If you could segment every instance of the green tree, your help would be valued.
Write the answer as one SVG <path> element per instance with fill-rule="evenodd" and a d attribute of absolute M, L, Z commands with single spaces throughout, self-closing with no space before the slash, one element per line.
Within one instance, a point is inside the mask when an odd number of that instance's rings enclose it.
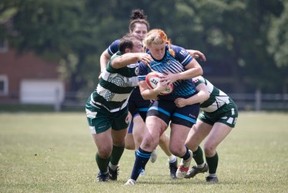
<path fill-rule="evenodd" d="M 214 65 L 224 68 L 223 71 L 230 69 L 231 77 L 233 77 L 234 91 L 247 91 L 250 86 L 250 90 L 261 89 L 268 91 L 282 89 L 281 81 L 287 77 L 287 73 L 282 69 L 277 67 L 274 60 L 277 52 L 268 52 L 269 45 L 268 34 L 269 30 L 273 24 L 272 18 L 278 18 L 283 15 L 287 15 L 284 10 L 283 2 L 278 0 L 276 1 L 263 0 L 251 1 L 248 0 L 244 1 L 218 0 L 204 1 L 191 0 L 189 1 L 179 1 L 177 7 L 180 13 L 175 15 L 178 16 L 177 21 L 184 21 L 187 24 L 182 26 L 180 22 L 176 23 L 181 26 L 173 30 L 183 35 L 182 42 L 192 42 L 199 47 L 203 48 L 207 55 L 210 62 Z M 287 44 L 287 40 L 282 38 L 281 45 Z M 282 36 L 277 32 L 276 39 Z M 286 30 L 283 24 L 281 30 Z M 277 80 L 278 84 L 274 82 L 270 80 Z M 194 37 L 189 39 L 185 37 Z"/>
<path fill-rule="evenodd" d="M 209 69 L 203 74 L 213 77 L 229 77 L 233 82 L 233 92 L 250 91 L 257 89 L 261 89 L 265 91 L 275 91 L 284 90 L 286 84 L 283 80 L 288 78 L 286 47 L 288 43 L 287 36 L 287 3 L 280 0 L 271 1 L 267 0 L 242 1 L 228 0 L 181 0 L 137 1 L 129 0 L 125 1 L 115 0 L 98 1 L 92 0 L 79 1 L 75 0 L 1 0 L 0 5 L 0 40 L 8 39 L 10 44 L 20 52 L 33 51 L 45 58 L 59 63 L 59 70 L 64 78 L 71 86 L 70 91 L 89 90 L 94 88 L 99 76 L 99 57 L 103 50 L 113 41 L 128 32 L 129 17 L 132 9 L 137 8 L 144 9 L 152 28 L 163 28 L 174 43 L 184 47 L 198 49 L 204 52 L 208 58 L 207 65 L 203 64 L 204 70 Z M 222 73 L 229 70 L 228 74 Z"/>

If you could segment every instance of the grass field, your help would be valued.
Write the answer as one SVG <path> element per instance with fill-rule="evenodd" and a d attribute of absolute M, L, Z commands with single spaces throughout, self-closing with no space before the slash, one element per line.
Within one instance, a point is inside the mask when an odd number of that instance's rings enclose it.
<path fill-rule="evenodd" d="M 158 160 L 153 164 L 149 162 L 146 168 L 146 175 L 139 178 L 137 184 L 132 187 L 123 186 L 130 174 L 134 160 L 134 151 L 125 151 L 120 164 L 121 169 L 118 182 L 99 183 L 95 181 L 95 176 L 98 171 L 94 160 L 95 154 L 95 147 L 86 123 L 85 113 L 0 113 L 0 193 L 18 193 L 22 192 L 37 193 L 47 192 L 72 193 L 109 193 L 124 193 L 128 192 L 147 193 L 170 193 L 191 192 L 196 193 L 215 192 L 228 193 L 239 192 L 243 193 L 257 192 L 261 193 L 282 192 L 287 192 L 288 184 L 288 114 L 280 113 L 248 113 L 240 112 L 237 126 L 225 141 L 219 147 L 218 151 L 220 160 L 218 170 L 219 183 L 212 185 L 205 184 L 205 175 L 201 174 L 192 179 L 170 180 L 168 168 L 167 158 L 158 147 Z"/>

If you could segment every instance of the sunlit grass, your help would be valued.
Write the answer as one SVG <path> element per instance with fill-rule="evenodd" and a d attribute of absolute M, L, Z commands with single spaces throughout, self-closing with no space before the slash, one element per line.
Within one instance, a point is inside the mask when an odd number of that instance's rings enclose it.
<path fill-rule="evenodd" d="M 192 179 L 176 180 L 170 180 L 168 168 L 167 158 L 158 147 L 158 160 L 153 164 L 149 162 L 146 169 L 146 175 L 138 179 L 136 186 L 132 187 L 122 186 L 129 177 L 134 161 L 134 151 L 125 151 L 120 164 L 121 171 L 117 182 L 99 183 L 94 181 L 97 169 L 94 159 L 96 149 L 89 132 L 84 112 L 82 113 L 0 113 L 0 193 L 41 192 L 89 192 L 94 193 L 111 192 L 124 193 L 128 192 L 151 193 L 163 192 L 167 193 L 186 192 L 259 192 L 263 193 L 278 192 L 286 192 L 288 177 L 288 114 L 278 113 L 240 113 L 237 126 L 224 142 L 218 147 L 219 159 L 218 175 L 220 183 L 213 185 L 205 184 L 205 175 L 201 174 Z"/>

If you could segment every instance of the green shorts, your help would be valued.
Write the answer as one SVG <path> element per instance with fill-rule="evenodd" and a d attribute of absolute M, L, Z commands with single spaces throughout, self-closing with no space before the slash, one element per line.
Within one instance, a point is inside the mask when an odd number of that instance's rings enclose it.
<path fill-rule="evenodd" d="M 226 104 L 224 105 L 214 112 L 209 113 L 207 112 L 201 112 L 201 113 L 198 118 L 200 120 L 210 125 L 214 125 L 217 122 L 219 122 L 227 125 L 232 128 L 234 128 L 236 124 L 238 115 L 238 112 L 236 104 L 232 101 L 230 102 L 232 103 Z"/>
<path fill-rule="evenodd" d="M 106 108 L 99 106 L 92 106 L 91 104 L 87 103 L 86 104 L 86 115 L 90 129 L 92 134 L 98 134 L 103 132 L 111 128 L 114 130 L 119 130 L 126 129 L 128 126 L 128 108 L 125 108 L 117 112 L 109 112 Z"/>

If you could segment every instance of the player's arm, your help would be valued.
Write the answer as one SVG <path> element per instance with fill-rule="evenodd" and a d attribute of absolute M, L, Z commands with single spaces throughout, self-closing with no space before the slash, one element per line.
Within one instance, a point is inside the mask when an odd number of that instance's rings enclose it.
<path fill-rule="evenodd" d="M 107 48 L 105 51 L 103 51 L 100 57 L 100 69 L 101 71 L 99 72 L 102 72 L 106 70 L 106 66 L 111 57 L 110 53 L 109 55 Z"/>
<path fill-rule="evenodd" d="M 153 89 L 150 89 L 147 84 L 146 81 L 139 81 L 138 84 L 140 91 L 141 94 L 144 100 L 153 100 L 157 99 L 157 98 L 161 91 L 159 91 L 157 87 Z"/>
<path fill-rule="evenodd" d="M 104 50 L 100 56 L 100 72 L 99 79 L 100 77 L 102 72 L 105 72 L 106 70 L 107 65 L 111 58 L 113 54 L 114 54 L 118 51 L 119 41 L 121 40 L 116 40 L 112 42 L 106 50 Z"/>
<path fill-rule="evenodd" d="M 191 57 L 187 50 L 181 47 L 173 45 L 172 49 L 174 50 L 175 54 L 175 59 L 182 63 L 184 65 L 185 69 L 185 71 L 178 73 L 175 74 L 171 73 L 167 74 L 163 81 L 165 81 L 168 83 L 173 83 L 179 80 L 191 79 L 194 77 L 200 76 L 203 74 L 203 70 L 201 66 L 197 61 L 195 58 Z"/>
<path fill-rule="evenodd" d="M 173 83 L 179 80 L 192 79 L 194 77 L 201 76 L 203 74 L 203 70 L 201 66 L 197 61 L 197 60 L 193 58 L 189 63 L 185 66 L 186 70 L 182 72 L 176 74 L 170 73 L 166 75 L 165 79 L 162 80 L 165 81 L 169 83 Z"/>
<path fill-rule="evenodd" d="M 189 79 L 194 77 L 201 76 L 203 74 L 203 70 L 201 66 L 197 61 L 197 60 L 193 58 L 186 66 L 185 68 L 187 69 L 186 71 L 179 73 L 180 77 L 180 79 Z"/>
<path fill-rule="evenodd" d="M 182 98 L 178 98 L 174 101 L 177 107 L 184 107 L 184 106 L 193 104 L 202 103 L 207 100 L 210 96 L 210 92 L 208 90 L 207 85 L 206 87 L 205 83 L 201 83 L 196 86 L 196 91 L 197 89 L 198 93 L 186 99 Z"/>
<path fill-rule="evenodd" d="M 206 61 L 206 57 L 201 51 L 197 50 L 187 49 L 187 52 L 194 58 L 198 59 L 198 58 L 203 61 Z"/>
<path fill-rule="evenodd" d="M 116 69 L 125 67 L 126 66 L 130 64 L 134 64 L 138 62 L 139 61 L 141 61 L 145 63 L 152 61 L 152 59 L 150 55 L 146 53 L 134 53 L 128 52 L 130 53 L 126 53 L 111 60 L 111 66 Z"/>

